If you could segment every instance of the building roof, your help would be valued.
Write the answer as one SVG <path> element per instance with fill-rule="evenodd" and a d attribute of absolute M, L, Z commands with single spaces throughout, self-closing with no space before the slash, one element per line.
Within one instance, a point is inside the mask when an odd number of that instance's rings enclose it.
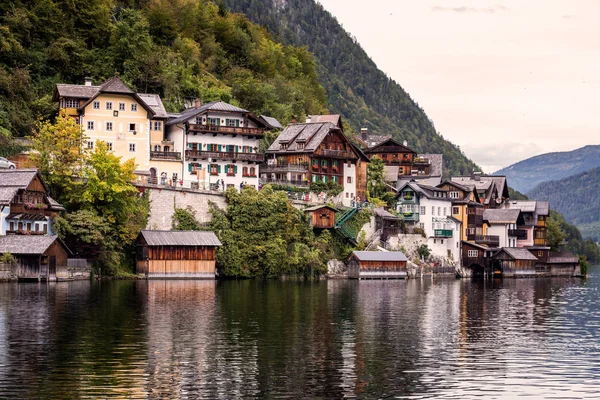
<path fill-rule="evenodd" d="M 417 157 L 429 159 L 431 167 L 430 171 L 430 175 L 435 176 L 443 176 L 443 154 L 418 154 Z"/>
<path fill-rule="evenodd" d="M 404 177 L 400 177 L 398 178 L 396 187 L 398 188 L 402 187 L 405 183 L 410 181 L 414 181 L 425 184 L 429 186 L 438 186 L 441 182 L 441 176 L 408 176 Z"/>
<path fill-rule="evenodd" d="M 483 250 L 490 250 L 492 249 L 488 247 L 483 245 L 468 241 L 463 241 L 465 240 L 461 241 L 461 242 L 463 246 L 469 246 L 477 248 Z"/>
<path fill-rule="evenodd" d="M 168 118 L 168 114 L 165 109 L 161 99 L 158 94 L 154 94 L 138 93 L 138 95 L 154 112 L 154 118 Z"/>
<path fill-rule="evenodd" d="M 486 209 L 483 215 L 483 219 L 490 223 L 503 224 L 507 224 L 516 223 L 520 214 L 520 209 L 507 209 Z"/>
<path fill-rule="evenodd" d="M 403 186 L 399 187 L 397 197 L 401 196 L 401 190 L 407 186 L 417 193 L 419 193 L 430 199 L 439 200 L 451 201 L 451 199 L 447 197 L 435 197 L 433 192 L 440 192 L 445 193 L 449 192 L 445 189 L 433 186 L 430 186 L 420 182 L 412 181 L 408 181 Z"/>
<path fill-rule="evenodd" d="M 315 151 L 328 134 L 332 131 L 337 131 L 342 132 L 332 122 L 323 122 L 321 123 L 303 123 L 291 124 L 286 127 L 272 144 L 267 151 L 269 153 L 275 153 L 279 152 L 286 153 L 311 153 Z M 283 151 L 282 147 L 282 143 L 287 144 L 287 148 Z M 303 147 L 298 145 L 298 143 L 303 143 Z"/>
<path fill-rule="evenodd" d="M 193 118 L 199 115 L 209 111 L 216 111 L 248 114 L 249 111 L 222 101 L 215 101 L 208 103 L 204 104 L 199 107 L 195 107 L 189 108 L 181 112 L 178 117 L 168 121 L 166 125 L 171 125 L 175 124 L 184 123 Z M 261 120 L 260 122 L 264 124 Z"/>
<path fill-rule="evenodd" d="M 398 178 L 399 168 L 399 166 L 392 166 L 384 165 L 384 181 L 387 182 L 397 182 Z"/>
<path fill-rule="evenodd" d="M 0 205 L 9 205 L 17 193 L 19 189 L 18 187 L 0 187 Z"/>
<path fill-rule="evenodd" d="M 385 252 L 369 251 L 353 251 L 352 254 L 361 261 L 408 261 L 408 258 L 402 252 L 396 251 Z"/>
<path fill-rule="evenodd" d="M 416 152 L 408 147 L 401 144 L 390 137 L 380 136 L 385 139 L 370 147 L 363 151 L 368 154 L 372 153 L 385 152 L 390 152 L 394 151 L 410 153 L 416 154 Z M 391 147 L 398 150 L 383 149 L 387 147 Z M 367 135 L 370 136 L 375 136 L 373 135 Z"/>
<path fill-rule="evenodd" d="M 103 93 L 129 94 L 134 94 L 135 92 L 131 89 L 115 75 L 104 82 L 99 86 L 99 91 Z"/>
<path fill-rule="evenodd" d="M 144 230 L 139 233 L 145 240 L 148 246 L 221 246 L 221 243 L 213 231 L 170 231 Z"/>
<path fill-rule="evenodd" d="M 68 253 L 72 253 L 61 240 L 55 235 L 50 236 L 48 235 L 8 235 L 6 236 L 0 236 L 0 254 L 8 252 L 9 253 L 18 255 L 23 254 L 43 254 L 57 239 L 61 245 L 66 249 Z"/>
<path fill-rule="evenodd" d="M 55 200 L 49 196 L 47 196 L 48 201 L 52 210 L 60 211 L 64 211 L 65 209 L 62 205 Z"/>
<path fill-rule="evenodd" d="M 373 210 L 374 214 L 379 217 L 385 219 L 389 219 L 397 220 L 401 219 L 397 216 L 393 214 L 382 208 L 376 208 L 374 209 Z"/>
<path fill-rule="evenodd" d="M 547 262 L 550 264 L 563 264 L 565 263 L 570 264 L 575 263 L 579 263 L 579 261 L 578 257 L 549 257 Z"/>
<path fill-rule="evenodd" d="M 80 98 L 87 99 L 92 97 L 98 92 L 99 86 L 91 86 L 72 84 L 56 84 L 56 88 L 55 92 L 54 101 L 57 101 L 59 97 L 63 97 Z"/>
<path fill-rule="evenodd" d="M 532 260 L 537 261 L 538 259 L 528 250 L 524 248 L 505 247 L 500 249 L 501 250 L 492 257 L 495 257 L 503 251 L 507 254 L 512 258 L 516 260 Z"/>
<path fill-rule="evenodd" d="M 339 114 L 330 114 L 328 115 L 309 115 L 306 122 L 309 123 L 317 123 L 328 122 L 332 123 L 336 126 L 341 129 L 343 129 L 343 125 L 341 115 Z"/>
<path fill-rule="evenodd" d="M 9 205 L 18 191 L 26 189 L 30 184 L 33 179 L 37 176 L 47 192 L 49 190 L 37 169 L 8 169 L 4 170 L 0 170 L 0 205 Z M 60 211 L 64 210 L 63 206 L 50 197 L 46 194 L 47 199 L 51 210 Z"/>
<path fill-rule="evenodd" d="M 536 206 L 535 211 L 537 215 L 545 215 L 545 216 L 549 215 L 549 202 L 547 201 L 541 201 L 537 200 L 536 202 Z"/>
<path fill-rule="evenodd" d="M 511 201 L 508 203 L 508 207 L 512 209 L 520 209 L 522 213 L 523 212 L 535 212 L 536 210 L 536 201 L 534 200 L 527 200 L 525 201 Z"/>
<path fill-rule="evenodd" d="M 302 211 L 307 212 L 309 212 L 318 210 L 323 208 L 327 208 L 334 211 L 335 212 L 336 212 L 340 211 L 335 208 L 326 204 L 321 204 L 323 205 L 318 205 L 306 208 Z"/>
<path fill-rule="evenodd" d="M 283 129 L 283 127 L 279 121 L 275 118 L 264 115 L 260 115 L 260 117 L 264 122 L 267 127 L 271 129 Z"/>

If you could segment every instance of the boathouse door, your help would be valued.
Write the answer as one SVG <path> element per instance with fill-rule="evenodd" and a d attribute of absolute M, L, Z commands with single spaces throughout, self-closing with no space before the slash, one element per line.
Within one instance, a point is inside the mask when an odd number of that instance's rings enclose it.
<path fill-rule="evenodd" d="M 51 255 L 50 257 L 49 255 L 49 262 L 48 277 L 52 277 L 56 276 L 56 256 Z"/>

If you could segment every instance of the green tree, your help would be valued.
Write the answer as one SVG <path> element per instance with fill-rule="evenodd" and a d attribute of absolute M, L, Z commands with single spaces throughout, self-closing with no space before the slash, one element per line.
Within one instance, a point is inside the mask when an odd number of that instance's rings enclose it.
<path fill-rule="evenodd" d="M 386 191 L 386 186 L 384 180 L 384 164 L 382 159 L 377 156 L 375 156 L 368 165 L 367 177 L 368 181 L 368 188 L 370 197 L 377 198 L 381 198 Z"/>
<path fill-rule="evenodd" d="M 560 247 L 563 243 L 566 237 L 565 233 L 562 229 L 559 221 L 552 215 L 547 218 L 547 236 L 548 244 L 551 248 L 552 251 L 558 251 Z"/>
<path fill-rule="evenodd" d="M 201 226 L 197 220 L 195 211 L 189 206 L 186 208 L 176 208 L 172 217 L 172 230 L 195 230 L 193 231 L 201 230 Z"/>

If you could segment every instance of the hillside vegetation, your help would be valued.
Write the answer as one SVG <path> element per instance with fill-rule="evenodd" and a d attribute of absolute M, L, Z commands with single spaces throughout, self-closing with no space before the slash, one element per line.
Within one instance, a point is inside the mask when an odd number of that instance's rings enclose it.
<path fill-rule="evenodd" d="M 582 173 L 559 180 L 545 182 L 537 186 L 528 193 L 529 197 L 535 199 L 544 199 L 550 201 L 552 208 L 563 214 L 566 220 L 582 228 L 583 237 L 591 237 L 597 240 L 600 236 L 600 202 L 598 196 L 600 192 L 600 167 Z"/>
<path fill-rule="evenodd" d="M 542 182 L 558 180 L 584 172 L 600 166 L 600 145 L 589 145 L 582 148 L 567 152 L 556 152 L 539 155 L 519 162 L 496 172 L 495 174 L 502 175 L 506 175 L 512 187 L 523 193 L 528 193 Z"/>
<path fill-rule="evenodd" d="M 276 117 L 283 123 L 289 122 L 292 116 L 326 112 L 326 92 L 317 79 L 317 69 L 312 55 L 304 48 L 283 45 L 273 40 L 266 29 L 251 23 L 242 15 L 229 13 L 226 8 L 208 0 L 162 0 L 140 1 L 88 0 L 77 1 L 57 0 L 32 1 L 18 0 L 0 2 L 0 151 L 8 152 L 7 137 L 18 137 L 30 134 L 36 120 L 53 116 L 57 110 L 51 99 L 54 86 L 57 82 L 82 84 L 85 76 L 93 77 L 95 84 L 117 74 L 137 91 L 161 94 L 168 111 L 180 111 L 184 96 L 198 96 L 205 102 L 220 99 L 241 106 L 259 114 L 263 113 Z"/>
<path fill-rule="evenodd" d="M 326 89 L 330 112 L 341 114 L 346 118 L 346 123 L 356 131 L 363 127 L 369 128 L 372 132 L 382 134 L 392 134 L 397 140 L 407 140 L 410 146 L 420 152 L 443 153 L 446 170 L 454 174 L 467 174 L 479 168 L 461 152 L 459 148 L 443 138 L 436 131 L 432 123 L 425 113 L 401 86 L 383 73 L 354 39 L 347 33 L 333 16 L 314 0 L 224 0 L 231 10 L 245 13 L 252 21 L 264 25 L 285 43 L 300 46 L 307 46 L 317 59 L 320 81 Z"/>

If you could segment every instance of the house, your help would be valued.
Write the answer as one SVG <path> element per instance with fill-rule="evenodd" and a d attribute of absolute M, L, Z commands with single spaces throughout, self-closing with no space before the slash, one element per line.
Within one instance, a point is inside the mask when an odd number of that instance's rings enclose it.
<path fill-rule="evenodd" d="M 390 236 L 397 235 L 400 229 L 401 220 L 402 219 L 381 208 L 375 208 L 373 212 L 375 216 L 375 230 L 380 232 L 380 240 L 386 242 Z"/>
<path fill-rule="evenodd" d="M 580 273 L 579 259 L 571 254 L 569 253 L 551 253 L 547 261 L 548 271 L 549 276 L 574 276 Z"/>
<path fill-rule="evenodd" d="M 487 231 L 488 235 L 499 237 L 498 247 L 517 247 L 517 240 L 522 238 L 526 235 L 526 231 L 521 229 L 517 229 L 517 224 L 521 213 L 519 209 L 485 209 L 483 215 L 483 220 L 488 226 Z"/>
<path fill-rule="evenodd" d="M 526 249 L 510 247 L 512 248 L 503 248 L 491 257 L 493 273 L 505 277 L 530 276 L 536 276 L 536 268 L 537 258 Z"/>
<path fill-rule="evenodd" d="M 509 196 L 508 187 L 505 176 L 497 176 L 485 175 L 478 172 L 473 172 L 472 176 L 457 176 L 451 177 L 451 181 L 477 191 L 479 201 L 487 207 L 485 208 L 498 208 L 503 207 L 504 203 L 509 200 Z"/>
<path fill-rule="evenodd" d="M 408 258 L 401 252 L 353 251 L 346 261 L 348 268 L 348 277 L 354 279 L 404 279 L 408 277 L 407 268 Z"/>
<path fill-rule="evenodd" d="M 173 182 L 181 179 L 185 187 L 209 189 L 238 188 L 242 185 L 249 185 L 258 188 L 259 165 L 264 159 L 264 154 L 259 152 L 259 142 L 264 137 L 264 133 L 274 122 L 266 122 L 263 118 L 257 117 L 245 109 L 220 101 L 202 104 L 198 100 L 195 106 L 187 109 L 167 122 L 167 131 L 166 136 L 174 145 L 175 151 L 184 153 L 182 175 L 165 177 Z"/>
<path fill-rule="evenodd" d="M 137 248 L 136 263 L 136 273 L 145 275 L 149 278 L 193 278 L 214 279 L 216 271 L 215 253 L 217 248 L 222 244 L 213 232 L 201 231 L 154 231 L 146 230 L 140 232 L 136 241 Z"/>
<path fill-rule="evenodd" d="M 53 235 L 52 218 L 60 211 L 64 211 L 63 207 L 48 195 L 48 189 L 37 169 L 14 169 L 10 170 L 0 170 L 0 235 L 15 234 Z"/>
<path fill-rule="evenodd" d="M 134 158 L 138 169 L 135 172 L 139 179 L 148 178 L 152 161 L 159 165 L 162 170 L 176 172 L 181 170 L 181 154 L 173 151 L 173 142 L 165 141 L 164 132 L 167 115 L 159 95 L 137 93 L 115 76 L 98 85 L 93 85 L 91 78 L 86 78 L 84 85 L 70 84 L 57 84 L 54 91 L 53 100 L 81 125 L 87 138 L 86 147 L 92 150 L 98 141 L 105 141 L 112 152 L 124 160 Z"/>
<path fill-rule="evenodd" d="M 10 235 L 6 236 L 0 236 L 0 254 L 9 253 L 15 257 L 16 263 L 11 268 L 11 277 L 19 279 L 29 279 L 53 281 L 60 280 L 65 280 L 70 278 L 68 267 L 68 258 L 71 253 L 64 243 L 56 236 L 42 235 Z M 86 278 L 90 278 L 88 273 Z"/>
<path fill-rule="evenodd" d="M 526 200 L 528 201 L 509 201 L 505 204 L 505 208 L 512 209 L 516 209 L 520 210 L 521 215 L 516 228 L 521 231 L 517 241 L 517 247 L 547 246 L 547 219 L 549 215 L 549 205 L 547 201 Z"/>
<path fill-rule="evenodd" d="M 305 213 L 309 214 L 310 222 L 310 226 L 314 229 L 333 229 L 335 226 L 336 219 L 335 215 L 338 210 L 333 207 L 326 205 L 316 205 L 318 206 L 309 207 L 303 210 Z"/>
<path fill-rule="evenodd" d="M 428 245 L 434 255 L 451 258 L 455 260 L 460 260 L 460 239 L 461 221 L 452 217 L 452 202 L 448 195 L 448 191 L 443 188 L 430 186 L 411 181 L 400 187 L 396 199 L 396 211 L 404 217 L 405 224 L 422 229 L 427 237 Z"/>
<path fill-rule="evenodd" d="M 333 182 L 342 186 L 341 203 L 346 206 L 350 206 L 353 201 L 361 201 L 366 199 L 368 157 L 356 146 L 347 139 L 343 132 L 341 118 L 337 116 L 318 116 L 317 120 L 330 119 L 325 122 L 294 123 L 287 126 L 269 148 L 266 152 L 266 164 L 262 166 L 260 172 L 262 182 L 308 187 L 312 184 Z"/>

